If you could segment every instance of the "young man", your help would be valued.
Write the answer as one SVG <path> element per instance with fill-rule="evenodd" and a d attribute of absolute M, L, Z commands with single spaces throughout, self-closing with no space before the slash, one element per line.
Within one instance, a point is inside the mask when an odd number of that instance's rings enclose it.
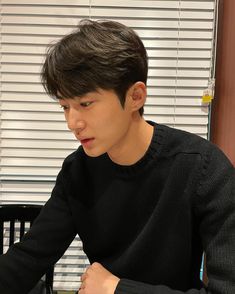
<path fill-rule="evenodd" d="M 145 120 L 142 116 L 146 97 L 147 57 L 144 46 L 134 31 L 119 23 L 107 21 L 102 22 L 87 21 L 80 23 L 77 30 L 65 37 L 49 49 L 42 73 L 42 80 L 46 90 L 50 95 L 57 98 L 64 111 L 66 120 L 69 128 L 82 145 L 64 161 L 51 196 L 29 232 L 21 242 L 12 246 L 6 254 L 0 257 L 0 293 L 8 294 L 27 293 L 45 272 L 47 268 L 59 259 L 78 233 L 83 242 L 84 250 L 91 264 L 82 276 L 79 294 L 206 294 L 235 294 L 235 176 L 233 166 L 219 149 L 209 142 L 195 135 Z M 203 250 L 207 257 L 208 288 L 203 284 L 199 278 Z"/>

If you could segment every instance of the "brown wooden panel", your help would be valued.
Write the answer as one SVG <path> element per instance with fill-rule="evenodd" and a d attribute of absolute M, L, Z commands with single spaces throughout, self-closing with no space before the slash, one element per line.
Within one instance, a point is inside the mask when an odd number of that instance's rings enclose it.
<path fill-rule="evenodd" d="M 235 0 L 227 0 L 223 1 L 221 0 L 219 6 L 219 17 L 218 40 L 217 52 L 216 69 L 216 77 L 215 98 L 212 104 L 211 136 L 211 140 L 221 148 L 230 159 L 235 167 Z"/>

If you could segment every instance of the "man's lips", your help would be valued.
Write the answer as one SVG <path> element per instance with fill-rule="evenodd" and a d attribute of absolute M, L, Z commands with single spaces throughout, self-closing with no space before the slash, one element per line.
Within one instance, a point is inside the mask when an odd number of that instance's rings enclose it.
<path fill-rule="evenodd" d="M 89 146 L 92 141 L 95 139 L 93 138 L 78 138 L 82 145 L 85 146 Z"/>
<path fill-rule="evenodd" d="M 94 138 L 88 138 L 86 139 L 82 139 L 79 141 L 83 144 L 87 143 L 88 142 Z"/>

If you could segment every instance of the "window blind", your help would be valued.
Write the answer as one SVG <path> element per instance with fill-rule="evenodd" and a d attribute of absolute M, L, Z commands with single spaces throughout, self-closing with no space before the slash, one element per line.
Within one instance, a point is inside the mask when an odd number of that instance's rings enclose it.
<path fill-rule="evenodd" d="M 195 133 L 207 139 L 208 131 L 208 118 L 209 108 L 201 102 L 202 93 L 207 86 L 212 71 L 214 42 L 214 27 L 216 0 L 206 1 L 171 1 L 121 0 L 117 1 L 93 0 L 20 0 L 2 0 L 0 4 L 1 12 L 0 20 L 1 56 L 0 72 L 1 76 L 0 92 L 0 142 L 1 146 L 0 169 L 0 203 L 44 203 L 49 197 L 57 174 L 65 157 L 78 147 L 78 143 L 67 129 L 62 112 L 57 103 L 46 95 L 40 83 L 40 72 L 47 44 L 54 42 L 75 28 L 78 22 L 84 18 L 115 20 L 133 28 L 139 35 L 147 48 L 149 59 L 148 95 L 144 118 Z M 88 262 L 82 250 L 82 245 L 78 236 L 55 267 L 55 289 L 73 290 L 79 287 L 80 276 Z"/>

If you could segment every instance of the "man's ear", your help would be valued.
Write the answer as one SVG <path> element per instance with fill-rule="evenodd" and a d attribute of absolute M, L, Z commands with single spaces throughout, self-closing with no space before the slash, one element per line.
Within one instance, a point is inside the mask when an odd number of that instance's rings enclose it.
<path fill-rule="evenodd" d="M 146 85 L 142 82 L 138 81 L 130 87 L 127 94 L 128 96 L 129 101 L 131 104 L 132 111 L 137 111 L 142 107 L 144 106 L 146 100 L 147 92 Z"/>

